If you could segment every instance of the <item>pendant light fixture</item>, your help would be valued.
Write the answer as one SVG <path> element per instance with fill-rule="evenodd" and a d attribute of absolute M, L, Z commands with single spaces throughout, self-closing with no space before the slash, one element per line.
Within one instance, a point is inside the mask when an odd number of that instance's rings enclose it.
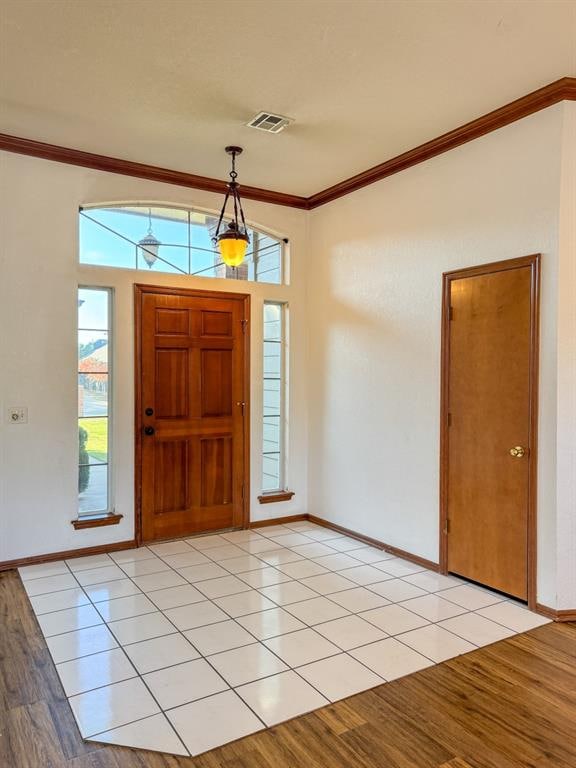
<path fill-rule="evenodd" d="M 250 239 L 248 235 L 239 192 L 239 185 L 236 180 L 237 176 L 235 165 L 236 156 L 242 153 L 242 147 L 229 146 L 224 149 L 232 158 L 232 168 L 230 174 L 230 181 L 227 186 L 228 187 L 213 240 L 219 251 L 223 262 L 230 267 L 237 267 L 243 262 Z M 226 206 L 230 197 L 232 197 L 233 203 L 234 219 L 228 223 L 228 228 L 223 232 L 219 232 L 225 214 Z"/>
<path fill-rule="evenodd" d="M 138 245 L 140 250 L 140 254 L 147 264 L 149 268 L 152 268 L 158 257 L 158 253 L 161 243 L 154 235 L 152 231 L 151 210 L 149 207 L 149 226 L 147 235 L 138 242 Z"/>

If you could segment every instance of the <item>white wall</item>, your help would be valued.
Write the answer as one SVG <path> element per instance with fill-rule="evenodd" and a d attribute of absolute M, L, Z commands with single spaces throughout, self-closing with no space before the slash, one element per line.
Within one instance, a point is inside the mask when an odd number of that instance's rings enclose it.
<path fill-rule="evenodd" d="M 576 102 L 566 102 L 564 106 L 561 188 L 559 268 L 560 272 L 558 304 L 558 346 L 557 459 L 557 495 L 558 609 L 574 609 L 576 605 Z"/>
<path fill-rule="evenodd" d="M 0 362 L 0 561 L 132 539 L 134 535 L 133 465 L 133 282 L 139 282 L 218 290 L 235 290 L 252 293 L 251 354 L 252 394 L 251 518 L 258 519 L 307 511 L 307 417 L 304 283 L 306 217 L 302 211 L 246 201 L 247 219 L 290 239 L 291 285 L 279 286 L 78 266 L 78 206 L 102 202 L 123 201 L 156 201 L 218 210 L 223 199 L 217 195 L 84 169 L 0 152 Z M 114 497 L 116 509 L 125 516 L 118 526 L 75 531 L 70 521 L 77 516 L 77 341 L 76 337 L 77 285 L 106 285 L 115 288 L 114 431 Z M 291 502 L 259 506 L 256 497 L 261 490 L 261 361 L 262 305 L 265 299 L 286 300 L 291 305 L 289 486 L 296 494 Z M 26 405 L 30 421 L 20 426 L 6 423 L 6 408 Z"/>
<path fill-rule="evenodd" d="M 247 215 L 253 222 L 290 238 L 291 285 L 272 286 L 77 266 L 77 206 L 116 201 L 157 201 L 218 210 L 220 196 L 0 152 L 0 561 L 133 538 L 133 361 L 132 282 L 146 282 L 252 293 L 252 520 L 309 511 L 434 561 L 438 556 L 438 473 L 441 273 L 446 270 L 537 252 L 543 253 L 538 540 L 538 601 L 566 609 L 576 605 L 576 404 L 574 383 L 576 376 L 575 255 L 576 105 L 566 102 L 307 214 L 287 208 L 246 202 Z M 76 290 L 78 284 L 111 285 L 116 291 L 114 503 L 125 519 L 117 526 L 75 532 L 69 522 L 77 515 Z M 261 506 L 255 501 L 260 487 L 261 309 L 264 298 L 288 300 L 291 306 L 289 487 L 297 493 L 290 503 Z M 28 406 L 29 424 L 16 426 L 5 423 L 7 406 Z"/>
<path fill-rule="evenodd" d="M 438 555 L 439 419 L 441 285 L 443 271 L 540 252 L 542 261 L 540 437 L 538 507 L 538 600 L 556 606 L 556 422 L 558 253 L 561 155 L 564 105 L 558 105 L 313 211 L 310 224 L 309 321 L 310 382 L 309 503 L 310 512 L 436 562 Z M 574 433 L 563 438 L 574 445 Z"/>

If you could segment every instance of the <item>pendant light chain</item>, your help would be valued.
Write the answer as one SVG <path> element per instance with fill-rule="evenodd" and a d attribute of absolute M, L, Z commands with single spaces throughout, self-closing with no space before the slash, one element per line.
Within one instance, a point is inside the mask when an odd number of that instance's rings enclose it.
<path fill-rule="evenodd" d="M 218 236 L 223 218 L 225 213 L 226 206 L 230 195 L 230 189 L 226 193 L 222 209 L 221 210 L 215 234 L 212 238 L 215 246 L 218 240 Z"/>
<path fill-rule="evenodd" d="M 242 147 L 230 146 L 225 149 L 232 158 L 231 162 L 230 181 L 227 185 L 227 189 L 213 241 L 215 246 L 219 249 L 222 259 L 227 266 L 238 267 L 243 261 L 250 238 L 248 234 L 237 180 L 236 161 L 236 156 L 242 152 Z M 220 231 L 230 195 L 233 201 L 233 220 L 229 222 L 227 230 L 223 232 Z"/>
<path fill-rule="evenodd" d="M 236 151 L 232 151 L 231 156 L 232 154 L 232 169 L 229 175 L 230 175 L 231 178 L 233 183 L 236 183 L 237 173 L 235 169 L 235 167 Z"/>

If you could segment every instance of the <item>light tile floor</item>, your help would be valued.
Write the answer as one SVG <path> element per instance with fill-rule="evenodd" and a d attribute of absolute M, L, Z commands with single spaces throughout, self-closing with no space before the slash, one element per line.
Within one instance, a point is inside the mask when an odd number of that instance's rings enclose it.
<path fill-rule="evenodd" d="M 307 522 L 165 542 L 140 549 L 21 568 L 19 572 L 84 739 L 184 755 L 195 755 L 343 698 L 548 622 L 499 594 L 427 570 L 345 536 Z"/>

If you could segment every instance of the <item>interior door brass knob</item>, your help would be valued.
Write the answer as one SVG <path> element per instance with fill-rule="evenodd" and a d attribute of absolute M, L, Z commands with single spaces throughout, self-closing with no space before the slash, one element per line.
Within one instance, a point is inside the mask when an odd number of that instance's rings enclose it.
<path fill-rule="evenodd" d="M 511 448 L 509 452 L 512 457 L 520 458 L 524 456 L 526 452 L 525 448 L 521 446 L 516 446 L 512 448 Z"/>

